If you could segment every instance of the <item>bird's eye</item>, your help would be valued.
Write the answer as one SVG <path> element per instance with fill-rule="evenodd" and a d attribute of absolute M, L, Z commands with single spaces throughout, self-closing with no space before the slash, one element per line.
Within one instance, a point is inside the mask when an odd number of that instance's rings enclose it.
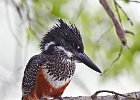
<path fill-rule="evenodd" d="M 80 49 L 80 46 L 77 46 L 78 49 Z"/>
<path fill-rule="evenodd" d="M 81 52 L 81 47 L 79 45 L 75 44 L 73 44 L 74 48 L 79 52 Z"/>
<path fill-rule="evenodd" d="M 80 52 L 81 50 L 80 46 L 76 45 L 77 50 Z"/>

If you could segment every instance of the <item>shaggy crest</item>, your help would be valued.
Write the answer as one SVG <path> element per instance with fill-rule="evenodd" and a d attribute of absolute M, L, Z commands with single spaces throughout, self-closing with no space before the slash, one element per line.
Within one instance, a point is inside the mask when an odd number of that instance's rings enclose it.
<path fill-rule="evenodd" d="M 56 25 L 53 26 L 47 34 L 45 34 L 41 42 L 40 47 L 43 52 L 45 50 L 45 46 L 47 43 L 54 42 L 58 44 L 56 45 L 63 45 L 64 42 L 70 45 L 75 48 L 80 48 L 81 51 L 83 51 L 83 45 L 81 36 L 79 31 L 74 24 L 71 24 L 67 25 L 62 19 L 58 19 Z"/>

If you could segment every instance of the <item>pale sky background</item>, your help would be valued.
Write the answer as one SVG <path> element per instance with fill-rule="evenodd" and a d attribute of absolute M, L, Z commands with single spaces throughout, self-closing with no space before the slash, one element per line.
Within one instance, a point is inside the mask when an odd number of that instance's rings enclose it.
<path fill-rule="evenodd" d="M 21 28 L 19 19 L 15 16 L 17 16 L 15 12 L 15 11 L 11 5 L 5 5 L 5 2 L 1 1 L 0 2 L 0 56 L 0 100 L 20 100 L 22 94 L 21 93 L 21 85 L 23 74 L 24 68 L 29 59 L 34 55 L 39 53 L 40 51 L 31 43 L 30 42 L 27 51 L 26 49 L 27 47 L 25 46 L 26 42 L 25 36 L 22 32 L 26 27 L 25 25 L 25 28 Z M 125 73 L 125 72 L 119 75 L 119 77 L 107 81 L 102 83 L 98 81 L 100 81 L 101 77 L 99 74 L 85 66 L 84 64 L 76 64 L 79 66 L 76 68 L 76 72 L 73 79 L 69 85 L 66 89 L 63 95 L 64 96 L 77 96 L 90 95 L 94 93 L 95 91 L 104 89 L 108 90 L 112 90 L 121 93 L 125 93 L 134 91 L 138 91 L 140 90 L 140 86 L 132 76 L 131 73 L 129 75 Z M 136 22 L 140 22 L 140 4 L 133 3 L 127 4 L 123 4 L 121 1 L 120 3 L 129 16 L 133 21 L 134 23 Z M 95 11 L 100 5 L 98 1 L 99 0 L 95 0 L 93 4 L 92 0 L 87 0 L 87 7 L 86 9 L 90 8 L 89 11 L 93 9 L 93 6 Z M 20 40 L 22 44 L 22 48 L 18 45 L 13 35 L 11 34 L 16 34 Z M 27 55 L 21 59 L 20 60 L 20 56 L 22 56 L 25 54 Z M 15 58 L 15 55 L 19 54 L 19 58 Z M 79 79 L 82 83 L 83 84 L 78 85 Z M 18 77 L 13 77 L 11 76 L 15 75 Z M 36 44 L 39 41 L 35 41 Z M 6 16 L 9 15 L 9 18 Z M 18 83 L 16 82 L 18 79 Z M 136 0 L 139 1 L 140 1 L 140 0 Z M 16 62 L 16 67 L 15 65 Z M 2 83 L 4 82 L 5 84 Z M 8 86 L 11 85 L 10 87 Z"/>

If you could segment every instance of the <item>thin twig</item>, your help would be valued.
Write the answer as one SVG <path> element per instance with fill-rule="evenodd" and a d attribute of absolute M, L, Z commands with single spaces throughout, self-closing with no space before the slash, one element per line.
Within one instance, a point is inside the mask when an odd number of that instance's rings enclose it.
<path fill-rule="evenodd" d="M 126 17 L 128 21 L 129 21 L 132 26 L 133 26 L 133 23 L 127 14 L 119 4 L 114 0 L 116 5 L 117 5 Z"/>
<path fill-rule="evenodd" d="M 32 20 L 30 16 L 30 8 L 26 0 L 25 3 L 27 13 L 26 14 L 27 22 L 29 25 L 30 28 L 31 26 L 31 22 Z"/>
<path fill-rule="evenodd" d="M 130 0 L 132 1 L 128 1 L 131 2 L 140 3 L 140 1 Z"/>
<path fill-rule="evenodd" d="M 74 20 L 72 21 L 77 21 L 77 20 L 82 12 L 84 7 L 83 8 L 84 2 L 86 0 L 82 0 L 79 6 L 79 10 L 78 8 L 77 13 L 75 13 L 72 19 Z"/>
<path fill-rule="evenodd" d="M 112 62 L 111 66 L 115 64 L 120 58 L 122 54 L 123 48 L 123 46 L 121 46 L 119 53 L 116 59 Z"/>
<path fill-rule="evenodd" d="M 133 0 L 129 0 L 129 2 L 138 3 L 140 3 L 140 1 Z M 125 1 L 123 0 L 118 0 L 121 1 Z"/>
<path fill-rule="evenodd" d="M 116 1 L 117 0 L 113 0 L 115 7 L 119 20 L 122 26 L 122 22 L 121 18 L 118 7 Z"/>
<path fill-rule="evenodd" d="M 11 0 L 12 3 L 17 11 L 18 14 L 21 19 L 23 18 L 22 15 L 20 6 L 17 4 L 16 3 L 14 0 Z"/>
<path fill-rule="evenodd" d="M 98 43 L 103 36 L 107 34 L 105 33 L 107 33 L 111 30 L 112 26 L 111 26 L 103 33 L 102 33 L 96 41 Z"/>
<path fill-rule="evenodd" d="M 115 94 L 117 96 L 121 96 L 129 99 L 130 100 L 137 100 L 137 98 L 132 97 L 122 94 L 112 91 L 106 90 L 98 90 L 100 91 L 96 91 L 91 97 L 93 99 L 95 99 L 96 98 L 98 94 L 105 92 Z"/>
<path fill-rule="evenodd" d="M 113 68 L 113 66 L 120 58 L 122 54 L 123 48 L 123 46 L 121 46 L 119 53 L 116 59 L 112 62 L 111 67 L 105 69 L 103 73 L 102 74 L 102 75 L 109 71 L 109 70 Z"/>
<path fill-rule="evenodd" d="M 125 46 L 127 43 L 125 36 L 125 32 L 120 24 L 120 23 L 115 15 L 111 9 L 107 2 L 107 0 L 99 0 L 102 5 L 106 11 L 108 15 L 109 15 L 113 22 L 116 29 L 116 31 L 118 35 L 118 36 L 120 39 L 123 45 Z"/>
<path fill-rule="evenodd" d="M 134 33 L 128 30 L 125 30 L 125 33 L 128 33 L 132 35 L 136 35 Z"/>
<path fill-rule="evenodd" d="M 8 1 L 4 4 L 7 6 L 6 9 L 6 14 L 8 26 L 11 32 L 10 33 L 12 34 L 16 41 L 19 46 L 22 47 L 22 42 L 21 44 L 20 40 L 13 30 L 11 23 L 10 17 L 9 14 L 8 6 L 6 5 L 8 5 Z"/>

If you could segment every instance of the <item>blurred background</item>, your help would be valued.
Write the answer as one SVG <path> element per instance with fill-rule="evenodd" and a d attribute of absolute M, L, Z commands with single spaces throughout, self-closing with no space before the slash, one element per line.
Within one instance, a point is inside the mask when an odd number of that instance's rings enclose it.
<path fill-rule="evenodd" d="M 134 35 L 127 33 L 126 35 L 128 46 L 122 48 L 120 41 L 116 33 L 115 29 L 111 20 L 99 2 L 99 0 L 36 0 L 0 0 L 0 64 L 0 100 L 20 100 L 22 95 L 21 88 L 22 79 L 24 70 L 27 63 L 30 58 L 34 55 L 40 53 L 39 43 L 44 34 L 56 23 L 56 19 L 61 18 L 68 22 L 74 23 L 79 29 L 81 33 L 85 47 L 85 51 L 89 57 L 91 57 L 94 62 L 104 73 L 101 75 L 90 69 L 83 64 L 77 64 L 76 72 L 72 81 L 64 92 L 63 96 L 85 96 L 91 95 L 95 92 L 103 89 L 115 91 L 120 93 L 124 93 L 136 91 L 140 91 L 140 70 L 139 72 L 140 64 L 140 3 L 136 2 L 132 2 L 129 0 L 116 0 L 131 20 L 133 23 L 133 27 L 129 22 L 124 14 L 121 9 L 118 8 L 121 17 L 122 23 L 123 28 L 130 31 L 136 35 Z M 113 0 L 110 0 L 109 3 L 115 14 L 117 14 Z M 120 51 L 122 51 L 120 56 L 119 58 Z M 114 60 L 120 58 L 116 61 Z"/>

